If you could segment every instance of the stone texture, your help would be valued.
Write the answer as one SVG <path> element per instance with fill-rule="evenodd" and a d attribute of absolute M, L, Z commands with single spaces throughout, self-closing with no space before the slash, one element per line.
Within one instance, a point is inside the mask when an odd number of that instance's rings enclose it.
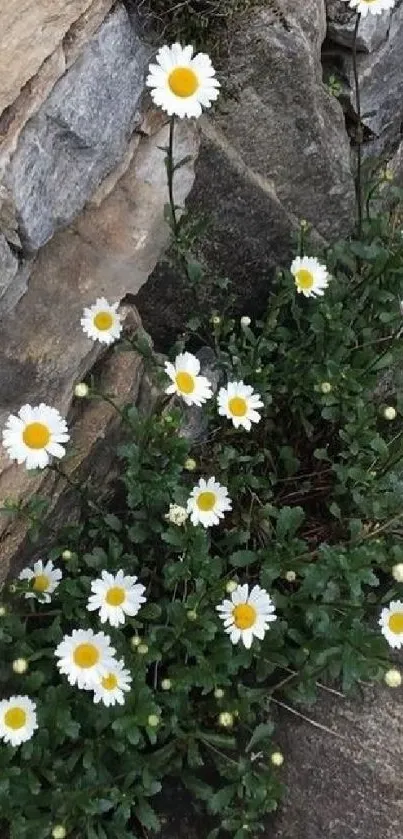
<path fill-rule="evenodd" d="M 0 113 L 13 102 L 26 82 L 33 77 L 43 62 L 55 49 L 72 24 L 91 6 L 92 0 L 10 0 L 2 5 L 1 14 L 0 45 Z"/>
<path fill-rule="evenodd" d="M 373 156 L 387 156 L 394 151 L 402 136 L 403 109 L 403 82 L 402 65 L 403 43 L 403 4 L 398 4 L 392 13 L 388 37 L 375 52 L 369 55 L 358 55 L 358 71 L 360 87 L 362 122 L 372 137 L 365 150 Z M 339 54 L 341 73 L 348 80 L 350 91 L 349 97 L 353 108 L 355 103 L 353 72 L 351 52 L 346 50 Z"/>
<path fill-rule="evenodd" d="M 143 89 L 147 52 L 131 26 L 126 10 L 119 5 L 107 18 L 70 69 L 58 82 L 40 110 L 27 124 L 21 133 L 16 151 L 6 174 L 6 181 L 13 195 L 19 219 L 21 238 L 27 250 L 36 250 L 51 238 L 56 229 L 69 223 L 77 214 L 104 177 L 110 173 L 124 154 L 132 131 L 140 123 L 139 104 Z"/>
<path fill-rule="evenodd" d="M 4 322 L 0 334 L 0 428 L 4 426 L 7 416 L 25 403 L 38 404 L 41 400 L 57 407 L 66 415 L 71 404 L 74 384 L 82 379 L 104 351 L 101 344 L 94 344 L 81 332 L 80 319 L 83 307 L 92 303 L 100 295 L 112 301 L 123 299 L 128 295 L 132 298 L 148 277 L 168 240 L 168 229 L 162 217 L 167 195 L 164 155 L 158 147 L 168 144 L 167 126 L 153 136 L 143 138 L 127 171 L 100 205 L 89 206 L 70 228 L 59 232 L 38 254 L 32 266 L 28 290 Z M 40 487 L 41 478 L 28 477 L 24 469 L 11 462 L 0 446 L 0 507 L 6 497 L 27 498 Z M 15 526 L 3 515 L 0 519 L 1 559 L 1 574 L 5 573 L 10 558 L 23 537 L 20 525 Z M 177 130 L 175 153 L 178 157 L 197 154 L 197 141 L 192 124 L 181 123 Z M 176 185 L 177 203 L 183 203 L 193 181 L 193 167 L 190 163 L 179 170 Z M 69 414 L 68 423 L 74 426 L 74 417 Z M 73 427 L 73 445 L 77 444 Z M 100 426 L 96 434 L 103 433 Z"/>
<path fill-rule="evenodd" d="M 10 249 L 4 236 L 0 232 L 0 301 L 15 277 L 18 269 L 18 261 Z"/>
<path fill-rule="evenodd" d="M 349 164 L 349 150 L 342 112 L 338 102 L 328 94 L 322 83 L 321 45 L 327 31 L 323 0 L 314 0 L 301 4 L 288 0 L 282 6 L 284 17 L 283 23 L 267 8 L 255 11 L 244 26 L 238 27 L 232 38 L 228 74 L 236 93 L 233 100 L 225 102 L 225 113 L 219 113 L 214 121 L 241 155 L 246 165 L 271 185 L 286 211 L 308 220 L 325 236 L 333 236 L 350 225 L 353 197 L 352 179 Z"/>
<path fill-rule="evenodd" d="M 344 47 L 352 48 L 356 17 L 356 12 L 340 0 L 326 0 L 328 25 L 327 36 L 331 41 Z M 391 13 L 384 13 L 380 15 L 369 14 L 360 20 L 357 38 L 357 52 L 372 53 L 387 39 L 391 22 Z"/>
<path fill-rule="evenodd" d="M 43 62 L 34 76 L 28 80 L 15 100 L 3 113 L 0 117 L 0 174 L 4 174 L 11 156 L 15 151 L 20 133 L 27 122 L 37 111 L 49 95 L 57 81 L 79 56 L 80 52 L 88 41 L 100 26 L 113 4 L 114 0 L 94 0 L 80 18 L 74 23 L 49 57 Z"/>

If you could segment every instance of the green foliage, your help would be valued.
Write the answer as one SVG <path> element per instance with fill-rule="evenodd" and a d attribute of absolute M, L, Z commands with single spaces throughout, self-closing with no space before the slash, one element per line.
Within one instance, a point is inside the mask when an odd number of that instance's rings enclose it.
<path fill-rule="evenodd" d="M 50 605 L 25 597 L 24 582 L 4 586 L 0 624 L 0 682 L 3 696 L 26 694 L 37 703 L 38 729 L 20 748 L 0 747 L 0 825 L 10 839 L 48 839 L 55 824 L 81 839 L 127 839 L 158 831 L 159 820 L 152 801 L 168 776 L 183 784 L 215 820 L 209 839 L 226 834 L 239 839 L 259 833 L 264 816 L 276 809 L 282 790 L 278 767 L 270 759 L 275 748 L 272 700 L 282 696 L 295 703 L 313 702 L 324 682 L 340 680 L 346 692 L 362 681 L 380 679 L 388 667 L 388 647 L 376 623 L 382 605 L 399 596 L 399 585 L 391 581 L 390 568 L 403 559 L 403 511 L 401 393 L 387 396 L 399 414 L 393 422 L 385 418 L 385 392 L 381 386 L 383 371 L 400 367 L 402 360 L 400 303 L 403 277 L 403 241 L 393 208 L 365 222 L 362 239 L 340 242 L 322 257 L 333 277 L 322 299 L 300 298 L 289 271 L 279 271 L 262 318 L 253 324 L 237 323 L 228 315 L 196 315 L 179 349 L 190 339 L 192 348 L 202 341 L 211 342 L 221 383 L 244 380 L 262 396 L 261 420 L 249 433 L 218 416 L 213 399 L 203 409 L 207 433 L 194 450 L 181 432 L 188 416 L 180 405 L 143 417 L 131 405 L 121 411 L 124 428 L 118 451 L 119 483 L 113 505 L 103 511 L 101 498 L 91 505 L 86 487 L 78 489 L 84 512 L 79 523 L 60 530 L 47 554 L 64 572 Z M 122 628 L 107 627 L 112 643 L 130 671 L 133 683 L 123 706 L 94 705 L 92 692 L 71 687 L 55 666 L 54 648 L 74 627 L 100 629 L 99 615 L 86 609 L 91 583 L 105 570 L 136 575 L 146 588 L 147 602 Z M 215 610 L 234 583 L 258 584 L 270 593 L 278 615 L 261 641 L 255 638 L 250 649 L 230 641 Z M 171 503 L 184 506 L 198 478 L 214 475 L 227 489 L 233 505 L 218 527 L 207 529 L 187 521 L 179 526 L 166 518 Z M 39 498 L 25 508 L 8 502 L 3 511 L 28 517 L 36 541 L 44 508 Z M 151 361 L 149 343 L 142 337 L 140 348 L 158 382 L 162 381 L 157 360 Z M 26 673 L 16 673 L 12 663 L 21 657 L 29 663 Z M 196 471 L 188 471 L 189 453 L 196 461 Z"/>

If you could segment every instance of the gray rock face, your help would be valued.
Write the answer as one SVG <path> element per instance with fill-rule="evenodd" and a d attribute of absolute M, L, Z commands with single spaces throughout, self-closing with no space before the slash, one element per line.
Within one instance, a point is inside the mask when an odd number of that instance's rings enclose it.
<path fill-rule="evenodd" d="M 105 21 L 72 67 L 59 81 L 48 99 L 35 117 L 28 122 L 21 136 L 7 176 L 19 217 L 21 236 L 26 249 L 35 250 L 51 238 L 56 229 L 69 223 L 102 180 L 117 164 L 126 150 L 129 137 L 139 120 L 138 105 L 144 86 L 144 73 L 148 54 L 132 27 L 125 9 L 119 5 Z"/>
<path fill-rule="evenodd" d="M 328 25 L 328 36 L 330 40 L 339 45 L 351 48 L 352 44 L 356 20 L 356 13 L 341 0 L 326 0 Z M 387 39 L 391 21 L 391 12 L 380 15 L 369 14 L 360 20 L 357 39 L 357 48 L 358 52 L 370 53 L 377 49 Z"/>
<path fill-rule="evenodd" d="M 18 261 L 10 249 L 4 236 L 0 232 L 0 301 L 13 281 L 18 271 Z"/>

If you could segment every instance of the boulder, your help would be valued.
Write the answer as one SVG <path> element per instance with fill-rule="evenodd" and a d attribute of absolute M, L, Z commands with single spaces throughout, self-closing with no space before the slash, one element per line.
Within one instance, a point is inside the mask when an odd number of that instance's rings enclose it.
<path fill-rule="evenodd" d="M 343 47 L 352 48 L 357 13 L 341 0 L 326 0 L 328 25 L 327 34 L 330 41 Z M 372 53 L 385 42 L 388 36 L 392 16 L 392 12 L 386 12 L 381 15 L 375 15 L 369 14 L 360 20 L 357 38 L 357 52 Z"/>
<path fill-rule="evenodd" d="M 21 239 L 26 250 L 33 251 L 44 245 L 53 235 L 57 229 L 66 225 L 75 217 L 104 178 L 114 169 L 124 155 L 132 132 L 141 122 L 139 104 L 144 88 L 144 75 L 149 53 L 131 25 L 125 8 L 119 4 L 106 19 L 68 71 L 56 84 L 37 114 L 29 120 L 20 134 L 17 147 L 5 176 L 5 180 L 13 197 L 19 221 Z"/>

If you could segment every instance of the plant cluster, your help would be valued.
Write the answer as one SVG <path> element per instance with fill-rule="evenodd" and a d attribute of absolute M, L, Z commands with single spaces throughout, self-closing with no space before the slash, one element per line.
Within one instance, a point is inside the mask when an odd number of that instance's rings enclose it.
<path fill-rule="evenodd" d="M 36 499 L 24 508 L 9 500 L 4 510 L 32 518 L 33 564 L 3 586 L 0 608 L 0 828 L 11 838 L 134 839 L 159 830 L 159 817 L 152 801 L 168 779 L 183 786 L 202 803 L 213 820 L 208 838 L 248 839 L 260 832 L 265 815 L 275 810 L 282 793 L 280 769 L 284 760 L 276 742 L 275 711 L 283 696 L 290 703 L 310 703 L 336 679 L 347 692 L 363 682 L 383 678 L 391 688 L 401 685 L 401 672 L 390 664 L 390 649 L 403 645 L 403 564 L 402 395 L 382 384 L 383 371 L 392 371 L 402 363 L 403 236 L 397 224 L 403 194 L 379 173 L 362 189 L 359 236 L 337 244 L 319 256 L 310 249 L 308 224 L 302 221 L 297 252 L 291 266 L 279 270 L 259 321 L 216 312 L 195 316 L 164 366 L 151 356 L 148 342 L 134 342 L 146 355 L 162 395 L 157 409 L 145 417 L 131 404 L 120 410 L 123 434 L 118 448 L 119 491 L 109 507 L 86 486 L 77 487 L 84 504 L 76 523 L 59 529 L 44 552 L 39 545 L 44 501 Z M 156 102 L 172 115 L 166 158 L 170 203 L 167 211 L 181 264 L 196 288 L 204 270 L 184 249 L 188 219 L 175 207 L 173 144 L 175 114 L 197 116 L 218 95 L 212 62 L 176 45 L 161 50 L 147 80 Z M 3 444 L 10 457 L 28 469 L 56 468 L 67 452 L 71 432 L 55 407 L 24 405 L 3 429 Z M 84 310 L 81 326 L 89 338 L 118 349 L 126 343 L 118 306 L 100 298 Z M 196 443 L 184 434 L 189 409 L 200 412 L 204 436 Z M 214 352 L 214 371 L 203 370 L 196 349 L 208 343 Z M 75 387 L 75 398 L 103 398 L 92 385 L 81 382 Z"/>

